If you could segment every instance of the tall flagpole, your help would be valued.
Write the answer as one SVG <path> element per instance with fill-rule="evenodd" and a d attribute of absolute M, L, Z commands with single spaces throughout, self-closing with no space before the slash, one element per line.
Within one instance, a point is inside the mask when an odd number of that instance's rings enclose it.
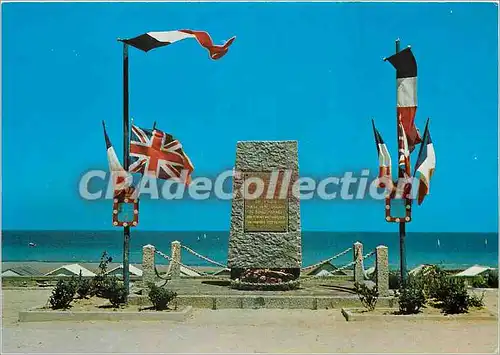
<path fill-rule="evenodd" d="M 128 45 L 123 42 L 123 155 L 123 163 L 125 171 L 128 171 L 129 165 L 129 88 L 128 77 L 129 73 L 128 52 Z M 123 258 L 123 279 L 127 297 L 129 294 L 129 255 L 130 233 L 130 226 L 126 225 L 124 229 Z"/>
<path fill-rule="evenodd" d="M 400 251 L 400 266 L 401 280 L 403 285 L 407 284 L 406 283 L 407 276 L 406 261 L 406 250 L 405 246 L 406 228 L 406 224 L 403 218 L 403 222 L 399 222 L 399 229 Z M 396 128 L 397 132 L 398 152 L 398 156 L 399 154 L 399 118 L 397 113 L 396 115 Z M 396 47 L 396 55 L 400 50 L 400 39 L 398 38 L 395 43 Z M 398 178 L 404 178 L 403 171 L 398 168 Z M 396 76 L 397 78 L 397 71 Z M 404 196 L 401 197 L 404 198 Z"/>

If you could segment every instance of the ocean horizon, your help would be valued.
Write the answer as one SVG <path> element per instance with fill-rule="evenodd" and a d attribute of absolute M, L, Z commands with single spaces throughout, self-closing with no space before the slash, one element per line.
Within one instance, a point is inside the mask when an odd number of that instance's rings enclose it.
<path fill-rule="evenodd" d="M 123 246 L 123 230 L 89 231 L 68 231 L 54 230 L 50 231 L 6 230 L 2 232 L 2 262 L 98 262 L 104 250 L 112 257 L 114 262 L 121 262 Z M 498 268 L 498 233 L 408 232 L 406 239 L 407 268 L 412 268 L 420 264 L 437 264 L 447 268 L 464 268 L 477 264 Z M 389 266 L 393 269 L 399 268 L 399 233 L 369 232 L 302 232 L 302 265 L 307 266 L 330 257 L 352 246 L 355 241 L 363 243 L 364 255 L 379 245 L 386 245 L 389 249 Z M 132 230 L 130 244 L 130 262 L 137 264 L 142 263 L 142 245 L 151 244 L 164 253 L 169 254 L 171 241 L 177 240 L 199 253 L 223 264 L 227 262 L 229 231 L 172 231 L 168 232 Z M 182 262 L 188 265 L 205 266 L 210 264 L 182 250 Z M 333 261 L 336 266 L 343 266 L 352 260 L 352 254 L 348 253 Z M 365 262 L 365 269 L 374 264 L 374 256 Z M 157 256 L 156 261 L 159 265 L 168 263 L 163 258 Z M 37 246 L 29 246 L 32 242 Z"/>

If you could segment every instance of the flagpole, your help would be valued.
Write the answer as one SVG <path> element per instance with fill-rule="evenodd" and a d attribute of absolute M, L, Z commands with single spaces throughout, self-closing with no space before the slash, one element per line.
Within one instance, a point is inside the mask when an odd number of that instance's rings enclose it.
<path fill-rule="evenodd" d="M 123 163 L 125 171 L 128 171 L 129 165 L 129 92 L 129 71 L 128 48 L 127 44 L 123 42 L 123 156 Z M 128 297 L 129 294 L 129 258 L 130 236 L 130 226 L 125 226 L 124 229 L 123 256 L 123 279 L 125 290 Z"/>
<path fill-rule="evenodd" d="M 406 284 L 407 277 L 406 258 L 406 249 L 405 245 L 406 231 L 406 224 L 403 220 L 403 222 L 399 222 L 399 229 L 400 251 L 400 268 L 401 280 L 402 286 Z M 397 138 L 397 142 L 399 142 L 399 119 L 396 113 L 396 122 Z M 400 50 L 400 39 L 398 38 L 395 42 L 396 50 L 396 55 Z M 398 167 L 398 178 L 404 178 L 403 172 Z M 397 71 L 396 76 L 397 78 Z"/>

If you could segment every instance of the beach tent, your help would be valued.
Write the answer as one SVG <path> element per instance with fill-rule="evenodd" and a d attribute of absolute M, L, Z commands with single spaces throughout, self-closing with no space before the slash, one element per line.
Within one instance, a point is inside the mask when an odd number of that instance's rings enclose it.
<path fill-rule="evenodd" d="M 44 275 L 47 276 L 78 276 L 80 273 L 81 270 L 82 276 L 88 276 L 92 277 L 96 275 L 96 274 L 78 264 L 69 264 L 60 267 Z"/>
<path fill-rule="evenodd" d="M 495 270 L 493 268 L 477 265 L 475 265 L 453 276 L 458 277 L 471 277 L 482 276 L 486 274 L 491 270 Z"/>
<path fill-rule="evenodd" d="M 424 273 L 425 273 L 429 270 L 435 266 L 431 264 L 421 264 L 409 271 L 408 274 L 413 276 L 417 274 L 422 271 Z"/>
<path fill-rule="evenodd" d="M 213 274 L 213 275 L 218 276 L 230 276 L 230 270 L 228 269 L 222 269 L 218 271 Z"/>
<path fill-rule="evenodd" d="M 328 262 L 318 266 L 310 271 L 306 273 L 306 275 L 311 276 L 324 276 L 343 275 L 348 275 L 343 271 L 338 271 L 336 267 L 332 264 Z M 322 275 L 317 275 L 324 270 L 325 272 L 322 273 Z M 326 271 L 329 274 L 329 275 L 325 274 Z"/>
<path fill-rule="evenodd" d="M 180 271 L 182 275 L 186 276 L 195 277 L 201 276 L 202 275 L 181 265 L 180 267 Z"/>
<path fill-rule="evenodd" d="M 122 277 L 123 275 L 123 265 L 120 265 L 110 270 L 105 274 L 109 275 L 112 275 Z M 131 275 L 140 276 L 144 275 L 143 274 L 143 271 L 136 267 L 130 264 L 129 265 L 129 271 Z"/>
<path fill-rule="evenodd" d="M 39 271 L 29 266 L 20 266 L 18 267 L 12 267 L 2 271 L 1 277 L 18 276 L 38 276 L 43 274 Z"/>
<path fill-rule="evenodd" d="M 329 271 L 322 269 L 324 270 L 321 270 L 313 275 L 311 276 L 318 277 L 324 277 L 333 276 Z"/>

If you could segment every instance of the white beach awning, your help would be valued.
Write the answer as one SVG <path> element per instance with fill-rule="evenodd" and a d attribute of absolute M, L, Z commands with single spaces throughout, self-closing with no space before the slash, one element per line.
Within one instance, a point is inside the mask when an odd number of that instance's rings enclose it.
<path fill-rule="evenodd" d="M 311 276 L 317 277 L 321 277 L 332 276 L 332 273 L 328 272 L 330 271 L 324 270 L 320 270 L 319 272 Z"/>
<path fill-rule="evenodd" d="M 185 267 L 181 265 L 180 267 L 180 271 L 183 275 L 195 277 L 200 276 L 202 275 Z"/>
<path fill-rule="evenodd" d="M 483 266 L 477 265 L 475 265 L 453 276 L 460 277 L 472 277 L 480 275 L 487 271 L 492 270 L 492 268 L 490 267 Z"/>
<path fill-rule="evenodd" d="M 137 276 L 141 276 L 143 275 L 143 271 L 133 265 L 129 264 L 129 273 Z M 115 274 L 117 273 L 122 274 L 123 266 L 124 265 L 120 265 L 108 271 L 106 274 Z"/>
<path fill-rule="evenodd" d="M 89 276 L 91 277 L 96 275 L 96 274 L 78 264 L 69 264 L 60 267 L 44 275 L 47 276 L 56 276 L 73 275 L 78 276 L 80 273 L 81 270 L 82 276 Z"/>

